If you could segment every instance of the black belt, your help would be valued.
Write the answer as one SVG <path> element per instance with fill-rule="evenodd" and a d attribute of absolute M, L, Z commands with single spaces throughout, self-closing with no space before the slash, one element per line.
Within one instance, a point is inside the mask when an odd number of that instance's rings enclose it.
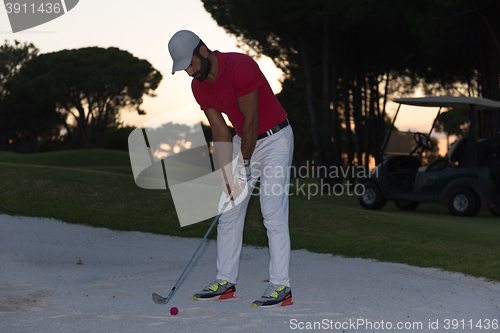
<path fill-rule="evenodd" d="M 265 138 L 278 132 L 282 129 L 289 125 L 289 123 L 288 119 L 285 119 L 283 122 L 273 127 L 269 130 L 265 132 L 258 135 L 257 140 L 259 140 Z"/>

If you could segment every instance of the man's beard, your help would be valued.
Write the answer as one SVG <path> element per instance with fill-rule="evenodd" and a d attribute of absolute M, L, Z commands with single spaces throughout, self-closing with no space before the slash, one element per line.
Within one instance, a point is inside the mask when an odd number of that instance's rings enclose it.
<path fill-rule="evenodd" d="M 201 65 L 200 70 L 194 73 L 193 76 L 197 81 L 203 82 L 208 76 L 210 72 L 211 68 L 211 64 L 208 58 L 209 57 L 205 58 L 201 56 L 197 56 L 199 57 L 201 61 Z"/>

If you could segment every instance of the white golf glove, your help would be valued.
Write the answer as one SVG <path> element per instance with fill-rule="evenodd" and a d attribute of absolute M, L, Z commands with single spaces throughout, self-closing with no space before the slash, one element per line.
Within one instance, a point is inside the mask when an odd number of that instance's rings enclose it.
<path fill-rule="evenodd" d="M 250 160 L 245 158 L 243 159 L 239 158 L 236 165 L 233 175 L 233 182 L 232 186 L 238 185 L 240 188 L 244 188 L 251 178 L 251 175 Z"/>

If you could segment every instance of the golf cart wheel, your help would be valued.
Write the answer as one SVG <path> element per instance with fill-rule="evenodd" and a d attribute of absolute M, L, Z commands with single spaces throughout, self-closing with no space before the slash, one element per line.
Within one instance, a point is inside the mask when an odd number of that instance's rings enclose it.
<path fill-rule="evenodd" d="M 458 216 L 476 216 L 479 212 L 481 208 L 481 200 L 479 196 L 474 191 L 467 188 L 461 188 L 451 193 L 448 198 L 448 207 L 451 214 Z"/>
<path fill-rule="evenodd" d="M 492 215 L 498 217 L 500 217 L 500 206 L 489 206 L 489 210 Z"/>
<path fill-rule="evenodd" d="M 364 193 L 358 197 L 358 199 L 362 207 L 369 210 L 379 210 L 385 206 L 387 200 L 384 198 L 380 189 L 375 183 L 371 182 L 364 183 Z"/>
<path fill-rule="evenodd" d="M 395 200 L 394 202 L 398 209 L 399 208 L 401 210 L 415 210 L 420 204 L 420 202 L 403 200 Z"/>

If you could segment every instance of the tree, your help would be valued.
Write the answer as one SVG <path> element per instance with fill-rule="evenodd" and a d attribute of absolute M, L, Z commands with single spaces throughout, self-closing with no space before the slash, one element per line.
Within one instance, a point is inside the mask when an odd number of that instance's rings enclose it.
<path fill-rule="evenodd" d="M 10 45 L 6 40 L 4 45 L 0 46 L 0 151 L 6 150 L 8 137 L 8 131 L 13 128 L 14 124 L 11 115 L 7 114 L 5 107 L 5 97 L 7 93 L 5 88 L 5 84 L 18 73 L 23 65 L 32 58 L 36 56 L 39 50 L 32 44 L 25 43 L 21 44 L 19 41 L 15 40 L 14 45 Z"/>
<path fill-rule="evenodd" d="M 309 135 L 312 139 L 313 152 L 318 166 L 326 166 L 323 170 L 346 163 L 368 164 L 369 156 L 375 154 L 383 139 L 386 101 L 393 91 L 399 90 L 400 86 L 395 78 L 406 75 L 408 56 L 407 51 L 414 41 L 415 35 L 410 30 L 404 16 L 394 14 L 408 9 L 399 1 L 375 1 L 369 0 L 339 1 L 314 0 L 305 2 L 297 0 L 287 1 L 282 0 L 245 2 L 232 0 L 203 0 L 205 7 L 221 27 L 233 34 L 259 54 L 264 54 L 272 58 L 277 66 L 285 72 L 285 81 L 292 80 L 295 87 L 302 86 L 302 92 L 295 92 L 305 95 L 305 106 L 308 111 Z M 331 179 L 325 173 L 320 178 L 326 189 L 341 179 Z M 387 35 L 391 35 L 398 41 L 397 46 Z M 347 152 L 347 159 L 342 159 L 343 152 Z"/>
<path fill-rule="evenodd" d="M 424 77 L 429 93 L 442 92 L 447 94 L 484 97 L 500 101 L 500 1 L 496 0 L 474 1 L 459 0 L 455 1 L 439 0 L 432 0 L 425 6 L 429 8 L 429 14 L 414 18 L 421 40 L 419 49 L 424 50 L 422 57 L 425 61 L 425 65 L 418 69 L 420 77 Z M 486 137 L 493 137 L 497 120 L 496 112 L 491 111 L 485 111 L 482 121 Z"/>
<path fill-rule="evenodd" d="M 434 127 L 437 132 L 445 132 L 447 136 L 447 140 L 449 143 L 449 136 L 454 135 L 458 137 L 466 136 L 468 132 L 469 124 L 469 109 L 455 109 L 451 111 L 442 112 L 439 116 Z"/>
<path fill-rule="evenodd" d="M 14 134 L 11 139 L 11 146 L 16 147 L 19 152 L 30 153 L 34 153 L 38 151 L 38 143 L 39 139 L 46 139 L 50 141 L 52 137 L 58 137 L 61 125 L 59 118 L 61 116 L 56 113 L 56 105 L 53 87 L 55 83 L 49 76 L 42 76 L 29 80 L 17 74 L 7 82 L 5 86 L 7 93 L 4 99 L 4 110 L 9 116 L 11 126 L 10 131 Z"/>
<path fill-rule="evenodd" d="M 480 3 L 463 0 L 411 0 L 407 1 L 387 0 L 313 0 L 309 1 L 261 0 L 248 1 L 226 0 L 203 0 L 205 8 L 221 27 L 238 38 L 256 53 L 268 55 L 285 74 L 283 88 L 296 90 L 283 93 L 280 103 L 286 105 L 286 99 L 297 100 L 293 95 L 302 95 L 302 108 L 307 110 L 308 122 L 294 123 L 294 129 L 299 127 L 308 134 L 312 152 L 318 166 L 338 166 L 344 163 L 368 166 L 372 157 L 380 164 L 379 149 L 386 131 L 386 105 L 390 99 L 412 94 L 417 87 L 423 87 L 426 93 L 464 94 L 487 97 L 498 100 L 500 60 L 500 5 L 498 0 L 486 0 Z M 495 119 L 485 115 L 483 127 L 492 129 Z M 328 179 L 327 175 L 320 175 L 320 181 L 328 184 L 339 180 Z M 293 106 L 287 104 L 286 108 L 293 117 L 298 114 Z"/>
<path fill-rule="evenodd" d="M 140 114 L 146 113 L 140 109 L 144 95 L 155 97 L 154 92 L 163 76 L 148 61 L 136 58 L 128 52 L 115 48 L 106 48 L 91 47 L 79 49 L 67 50 L 40 55 L 26 63 L 20 72 L 18 80 L 28 82 L 43 82 L 44 86 L 40 86 L 41 90 L 50 91 L 59 119 L 71 133 L 70 121 L 75 122 L 79 131 L 80 143 L 81 147 L 88 147 L 91 143 L 101 148 L 105 147 L 106 128 L 116 123 L 119 112 L 125 109 L 134 109 Z"/>

